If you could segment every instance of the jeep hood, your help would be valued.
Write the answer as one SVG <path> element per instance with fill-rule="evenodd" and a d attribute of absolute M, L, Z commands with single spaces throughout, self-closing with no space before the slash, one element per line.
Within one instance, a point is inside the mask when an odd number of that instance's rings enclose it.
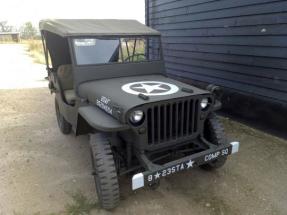
<path fill-rule="evenodd" d="M 144 75 L 146 76 L 119 77 L 121 78 L 106 79 L 91 81 L 80 84 L 78 88 L 78 95 L 82 98 L 86 99 L 89 103 L 97 106 L 106 112 L 123 122 L 125 122 L 125 115 L 130 109 L 135 108 L 148 103 L 152 103 L 161 101 L 201 94 L 209 94 L 209 92 L 161 75 Z"/>

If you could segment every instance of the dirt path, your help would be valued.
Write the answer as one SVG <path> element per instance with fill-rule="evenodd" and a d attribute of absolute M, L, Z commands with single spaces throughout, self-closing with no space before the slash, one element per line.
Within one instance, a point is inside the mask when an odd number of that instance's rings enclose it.
<path fill-rule="evenodd" d="M 46 88 L 0 90 L 0 159 L 0 215 L 24 215 L 39 214 L 44 215 L 53 213 L 58 214 L 64 214 L 69 211 L 90 206 L 81 198 L 76 198 L 77 202 L 68 207 L 67 204 L 73 200 L 71 193 L 76 192 L 93 201 L 97 201 L 93 179 L 92 180 L 87 137 L 64 136 L 58 131 L 54 110 L 53 97 Z M 241 141 L 240 153 L 231 157 L 222 169 L 212 172 L 206 172 L 199 169 L 180 173 L 161 181 L 161 187 L 154 192 L 144 188 L 133 193 L 130 189 L 130 180 L 125 177 L 121 179 L 121 188 L 122 198 L 120 206 L 114 210 L 113 214 L 192 214 L 197 215 L 204 214 L 262 214 L 286 214 L 287 208 L 287 142 L 265 134 L 224 118 L 227 132 L 231 139 Z M 91 214 L 110 214 L 112 213 L 95 208 Z"/>
<path fill-rule="evenodd" d="M 1 68 L 0 89 L 18 89 L 25 88 L 46 87 L 47 83 L 44 79 L 46 75 L 45 66 L 40 64 L 34 64 L 33 59 L 29 57 L 28 53 L 26 51 L 26 47 L 21 44 L 0 44 L 0 50 Z"/>

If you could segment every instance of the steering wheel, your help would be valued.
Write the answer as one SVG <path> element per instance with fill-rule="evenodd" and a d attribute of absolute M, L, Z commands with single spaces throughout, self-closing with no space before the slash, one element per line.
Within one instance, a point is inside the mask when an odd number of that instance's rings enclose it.
<path fill-rule="evenodd" d="M 130 56 L 129 56 L 123 60 L 125 61 L 123 62 L 131 62 L 131 59 L 133 63 L 134 62 L 139 61 L 140 57 L 143 57 L 145 59 L 146 58 L 145 54 L 139 53 L 135 54 L 134 54 Z"/>

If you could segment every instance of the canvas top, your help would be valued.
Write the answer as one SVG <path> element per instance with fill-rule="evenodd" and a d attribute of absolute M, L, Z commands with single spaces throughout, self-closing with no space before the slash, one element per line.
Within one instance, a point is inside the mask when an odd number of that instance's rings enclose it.
<path fill-rule="evenodd" d="M 41 31 L 43 30 L 48 31 L 54 33 L 63 37 L 78 36 L 139 36 L 156 36 L 161 34 L 157 31 L 148 27 L 135 20 L 127 20 L 105 19 L 49 19 L 40 21 L 39 26 Z"/>

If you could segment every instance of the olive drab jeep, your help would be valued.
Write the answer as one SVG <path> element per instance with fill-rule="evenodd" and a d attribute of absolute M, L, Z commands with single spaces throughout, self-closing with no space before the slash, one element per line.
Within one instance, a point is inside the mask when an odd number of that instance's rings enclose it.
<path fill-rule="evenodd" d="M 100 204 L 104 209 L 112 209 L 118 205 L 120 196 L 118 179 L 121 175 L 132 174 L 131 181 L 131 186 L 133 190 L 146 186 L 153 188 L 158 186 L 161 179 L 181 171 L 188 170 L 198 167 L 209 170 L 221 167 L 225 163 L 228 156 L 238 151 L 239 147 L 239 142 L 227 142 L 222 125 L 214 112 L 222 106 L 217 95 L 217 87 L 209 86 L 204 90 L 170 78 L 166 75 L 163 58 L 160 33 L 134 20 L 42 20 L 40 26 L 47 68 L 50 92 L 55 94 L 55 107 L 58 125 L 63 134 L 90 135 L 90 151 L 93 170 L 92 171 Z"/>

